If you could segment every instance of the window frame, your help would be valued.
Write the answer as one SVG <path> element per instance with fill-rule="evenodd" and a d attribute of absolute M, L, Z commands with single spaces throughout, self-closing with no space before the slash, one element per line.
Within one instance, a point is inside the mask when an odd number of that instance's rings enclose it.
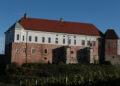
<path fill-rule="evenodd" d="M 39 37 L 35 36 L 35 42 L 38 42 L 38 38 Z"/>
<path fill-rule="evenodd" d="M 45 43 L 45 37 L 42 37 L 42 43 Z"/>
<path fill-rule="evenodd" d="M 31 48 L 31 53 L 34 54 L 35 52 L 35 48 Z"/>
<path fill-rule="evenodd" d="M 29 42 L 33 41 L 32 40 L 32 36 L 29 36 Z"/>
<path fill-rule="evenodd" d="M 87 46 L 90 46 L 91 44 L 89 40 L 87 42 Z"/>
<path fill-rule="evenodd" d="M 65 39 L 63 39 L 63 44 L 65 44 Z"/>
<path fill-rule="evenodd" d="M 85 40 L 82 40 L 81 43 L 81 45 L 85 46 Z"/>
<path fill-rule="evenodd" d="M 96 41 L 93 41 L 93 44 L 91 45 L 96 46 Z"/>
<path fill-rule="evenodd" d="M 47 48 L 46 50 L 45 48 L 44 53 L 47 54 L 48 52 Z"/>
<path fill-rule="evenodd" d="M 68 44 L 71 44 L 71 39 L 69 39 L 68 42 Z"/>
<path fill-rule="evenodd" d="M 18 54 L 19 50 L 17 48 L 16 50 L 16 54 Z"/>
<path fill-rule="evenodd" d="M 20 37 L 18 33 L 17 36 L 17 40 L 20 40 Z"/>
<path fill-rule="evenodd" d="M 74 45 L 76 45 L 76 40 L 74 40 Z"/>
<path fill-rule="evenodd" d="M 58 38 L 56 38 L 55 43 L 58 44 L 59 42 L 58 43 Z"/>
<path fill-rule="evenodd" d="M 23 34 L 22 39 L 24 42 L 25 40 L 25 38 Z"/>
<path fill-rule="evenodd" d="M 49 36 L 48 40 L 48 43 L 51 43 L 51 38 Z"/>

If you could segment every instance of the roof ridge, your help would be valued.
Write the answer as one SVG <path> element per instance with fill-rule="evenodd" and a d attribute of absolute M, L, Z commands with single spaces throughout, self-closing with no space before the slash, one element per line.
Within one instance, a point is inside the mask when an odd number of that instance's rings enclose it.
<path fill-rule="evenodd" d="M 27 19 L 30 19 L 41 20 L 53 21 L 60 22 L 60 20 L 47 19 L 35 18 L 28 17 Z M 62 22 L 71 23 L 76 23 L 87 24 L 91 24 L 94 25 L 91 23 L 82 23 L 84 22 L 80 23 L 82 22 L 69 21 L 64 21 Z M 21 19 L 26 19 L 24 17 Z"/>

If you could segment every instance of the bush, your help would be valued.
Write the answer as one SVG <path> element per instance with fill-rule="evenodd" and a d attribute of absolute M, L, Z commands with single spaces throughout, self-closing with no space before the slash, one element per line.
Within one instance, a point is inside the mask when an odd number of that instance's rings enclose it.
<path fill-rule="evenodd" d="M 20 83 L 18 82 L 23 81 L 25 83 L 26 78 L 28 81 L 28 85 L 29 83 L 34 86 L 35 82 L 35 80 L 38 80 L 38 83 L 43 86 L 47 85 L 46 84 L 46 83 L 53 86 L 54 85 L 60 86 L 57 84 L 61 84 L 61 86 L 66 84 L 66 76 L 67 78 L 67 85 L 70 86 L 70 85 L 73 86 L 73 85 L 75 86 L 88 84 L 89 80 L 91 81 L 89 82 L 95 86 L 96 86 L 99 82 L 101 86 L 103 85 L 101 83 L 108 83 L 108 81 L 114 82 L 118 83 L 118 82 L 120 78 L 120 66 L 104 65 L 89 65 L 83 64 L 85 65 L 79 64 L 62 64 L 64 63 L 58 64 L 35 64 L 37 63 L 25 64 L 21 66 L 23 67 L 20 67 L 15 63 L 7 65 L 7 66 L 6 70 L 7 74 L 0 77 L 0 81 L 2 82 L 11 83 Z"/>

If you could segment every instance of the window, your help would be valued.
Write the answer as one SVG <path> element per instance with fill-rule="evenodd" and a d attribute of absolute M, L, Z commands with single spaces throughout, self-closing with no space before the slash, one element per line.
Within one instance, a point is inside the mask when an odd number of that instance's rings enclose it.
<path fill-rule="evenodd" d="M 35 48 L 31 48 L 31 52 L 32 54 L 35 53 Z"/>
<path fill-rule="evenodd" d="M 43 58 L 46 60 L 49 58 L 45 57 Z"/>
<path fill-rule="evenodd" d="M 48 38 L 48 43 L 51 43 L 51 38 Z"/>
<path fill-rule="evenodd" d="M 71 39 L 69 39 L 69 44 L 71 44 Z"/>
<path fill-rule="evenodd" d="M 87 45 L 90 46 L 90 41 L 87 41 Z"/>
<path fill-rule="evenodd" d="M 26 48 L 24 48 L 23 51 L 23 53 L 26 53 Z"/>
<path fill-rule="evenodd" d="M 63 39 L 63 44 L 65 44 L 65 39 Z"/>
<path fill-rule="evenodd" d="M 76 40 L 74 40 L 74 44 L 76 45 Z"/>
<path fill-rule="evenodd" d="M 73 37 L 76 38 L 76 36 Z"/>
<path fill-rule="evenodd" d="M 42 41 L 44 44 L 45 41 L 45 37 L 42 37 Z"/>
<path fill-rule="evenodd" d="M 93 46 L 96 46 L 96 41 L 93 41 Z"/>
<path fill-rule="evenodd" d="M 17 34 L 17 40 L 19 40 L 19 34 Z"/>
<path fill-rule="evenodd" d="M 72 54 L 75 52 L 71 51 L 71 55 Z"/>
<path fill-rule="evenodd" d="M 56 38 L 55 43 L 58 44 L 58 38 Z"/>
<path fill-rule="evenodd" d="M 82 40 L 82 45 L 85 45 L 85 40 Z"/>
<path fill-rule="evenodd" d="M 35 42 L 37 42 L 38 41 L 38 37 L 35 37 Z"/>
<path fill-rule="evenodd" d="M 16 49 L 16 55 L 18 53 L 18 49 Z"/>
<path fill-rule="evenodd" d="M 23 42 L 24 40 L 24 35 L 23 37 Z"/>
<path fill-rule="evenodd" d="M 47 54 L 47 49 L 46 50 L 45 48 L 44 53 Z"/>
<path fill-rule="evenodd" d="M 29 37 L 29 41 L 31 42 L 32 41 L 32 37 L 30 35 Z"/>

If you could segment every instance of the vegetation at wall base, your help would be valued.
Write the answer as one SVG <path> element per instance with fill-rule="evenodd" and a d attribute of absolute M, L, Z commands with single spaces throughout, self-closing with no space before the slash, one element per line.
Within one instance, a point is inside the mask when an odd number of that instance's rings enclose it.
<path fill-rule="evenodd" d="M 119 84 L 120 78 L 120 66 L 104 65 L 85 64 L 62 64 L 64 63 L 56 64 L 44 64 L 38 63 L 24 64 L 20 67 L 18 64 L 14 63 L 4 66 L 0 65 L 1 69 L 0 70 L 0 84 L 10 84 L 6 86 L 11 86 L 11 83 L 14 86 L 66 86 L 86 86 L 120 86 L 120 82 Z M 1 86 L 3 85 L 0 85 Z"/>

